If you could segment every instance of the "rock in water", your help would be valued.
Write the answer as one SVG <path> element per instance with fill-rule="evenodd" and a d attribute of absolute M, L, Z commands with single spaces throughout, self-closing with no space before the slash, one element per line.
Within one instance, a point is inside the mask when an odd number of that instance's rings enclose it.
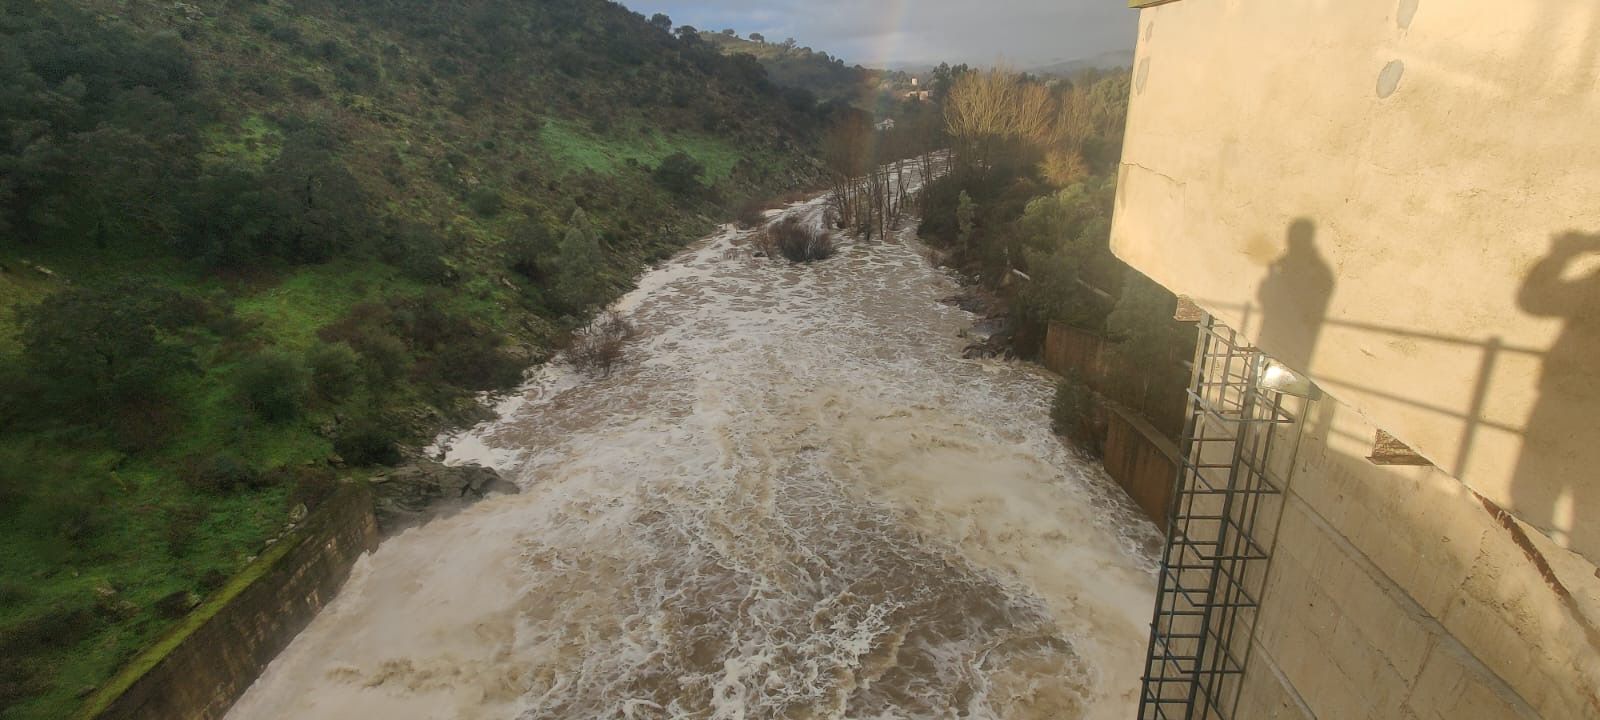
<path fill-rule="evenodd" d="M 513 483 L 504 479 L 493 469 L 474 464 L 450 466 L 425 458 L 418 458 L 370 479 L 375 497 L 375 511 L 380 528 L 386 535 L 424 523 L 434 518 L 453 513 L 483 498 L 497 494 L 516 494 L 521 490 Z"/>

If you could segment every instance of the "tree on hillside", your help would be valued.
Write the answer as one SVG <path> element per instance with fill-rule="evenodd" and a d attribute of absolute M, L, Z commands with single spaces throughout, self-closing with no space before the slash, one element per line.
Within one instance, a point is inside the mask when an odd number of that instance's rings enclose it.
<path fill-rule="evenodd" d="M 1023 160 L 1022 151 L 1031 145 L 1036 147 L 1048 142 L 1053 132 L 1057 111 L 1049 88 L 1003 68 L 997 68 L 986 71 L 965 73 L 956 79 L 945 104 L 945 115 L 949 133 L 956 142 L 957 159 L 968 167 L 984 171 L 1002 162 Z"/>
<path fill-rule="evenodd" d="M 328 130 L 312 126 L 290 136 L 278 158 L 269 169 L 267 180 L 279 205 L 278 255 L 292 262 L 323 262 L 350 248 L 373 227 L 367 199 L 356 178 L 337 157 L 338 142 Z"/>
<path fill-rule="evenodd" d="M 726 28 L 722 30 L 721 34 L 727 37 L 737 37 L 737 31 L 731 28 Z"/>
<path fill-rule="evenodd" d="M 1147 401 L 1154 380 L 1182 383 L 1175 375 L 1181 375 L 1180 362 L 1193 347 L 1194 335 L 1189 328 L 1173 320 L 1177 300 L 1172 293 L 1135 270 L 1128 267 L 1121 295 L 1106 320 L 1106 331 L 1113 356 L 1122 368 L 1138 368 L 1140 372 L 1118 374 L 1113 391 L 1124 402 L 1139 408 Z"/>
<path fill-rule="evenodd" d="M 970 247 L 975 226 L 976 206 L 970 195 L 966 190 L 962 190 L 959 195 L 956 214 L 958 227 L 958 241 L 964 249 Z"/>
<path fill-rule="evenodd" d="M 571 312 L 581 311 L 595 301 L 603 288 L 601 272 L 604 262 L 599 235 L 584 211 L 580 208 L 574 210 L 568 224 L 568 228 L 557 248 L 558 257 L 557 263 L 560 274 L 557 279 L 555 290 L 561 304 Z"/>
<path fill-rule="evenodd" d="M 142 34 L 122 22 L 105 22 L 66 3 L 9 3 L 0 30 L 0 116 L 0 228 L 20 241 L 73 242 L 87 238 L 103 246 L 171 233 L 176 223 L 175 201 L 166 184 L 192 178 L 196 167 L 195 77 L 190 57 L 176 37 Z"/>
<path fill-rule="evenodd" d="M 749 36 L 750 41 L 758 43 L 765 43 L 766 39 L 764 35 L 758 32 L 752 33 Z"/>
<path fill-rule="evenodd" d="M 656 13 L 650 17 L 649 22 L 652 26 L 666 32 L 670 32 L 673 25 L 671 18 L 665 14 L 661 13 Z"/>
<path fill-rule="evenodd" d="M 195 369 L 192 352 L 174 333 L 185 325 L 185 306 L 193 305 L 176 294 L 129 286 L 106 291 L 83 289 L 68 290 L 48 298 L 22 313 L 21 353 L 31 372 L 46 382 L 44 397 L 55 413 L 72 418 L 93 418 L 102 423 L 113 420 L 125 408 L 164 401 L 172 378 Z"/>

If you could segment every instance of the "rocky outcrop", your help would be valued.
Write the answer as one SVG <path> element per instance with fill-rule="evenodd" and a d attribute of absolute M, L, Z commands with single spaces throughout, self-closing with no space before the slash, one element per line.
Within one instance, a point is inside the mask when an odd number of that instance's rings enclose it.
<path fill-rule="evenodd" d="M 495 470 L 474 464 L 450 466 L 425 458 L 415 458 L 402 465 L 375 476 L 370 481 L 375 495 L 375 510 L 380 530 L 387 535 L 460 510 L 483 498 L 499 494 L 516 494 L 521 490 L 513 483 L 501 477 Z"/>

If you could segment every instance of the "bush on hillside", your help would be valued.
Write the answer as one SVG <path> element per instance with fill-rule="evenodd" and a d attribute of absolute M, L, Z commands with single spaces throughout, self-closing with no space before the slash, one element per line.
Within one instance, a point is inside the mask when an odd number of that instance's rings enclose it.
<path fill-rule="evenodd" d="M 306 366 L 310 373 L 312 386 L 317 396 L 329 402 L 341 402 L 359 390 L 363 377 L 361 358 L 348 343 L 318 344 L 307 353 Z"/>
<path fill-rule="evenodd" d="M 704 165 L 685 152 L 677 152 L 663 159 L 655 170 L 654 177 L 657 183 L 669 191 L 680 196 L 688 196 L 700 192 L 703 188 L 700 177 L 705 171 Z"/>
<path fill-rule="evenodd" d="M 297 358 L 283 351 L 269 350 L 248 358 L 241 363 L 234 373 L 234 386 L 240 400 L 262 419 L 274 423 L 284 423 L 298 418 L 302 411 L 309 392 L 310 375 Z"/>
<path fill-rule="evenodd" d="M 467 204 L 479 217 L 492 218 L 500 214 L 504 207 L 504 198 L 499 192 L 491 188 L 478 188 L 469 194 Z"/>
<path fill-rule="evenodd" d="M 523 364 L 504 350 L 504 336 L 482 329 L 469 335 L 464 335 L 440 347 L 419 367 L 423 372 L 458 388 L 471 391 L 503 390 L 514 386 L 522 380 Z"/>
<path fill-rule="evenodd" d="M 334 440 L 334 449 L 346 463 L 355 466 L 396 465 L 401 459 L 399 451 L 400 434 L 393 423 L 387 422 L 380 418 L 363 417 L 345 421 Z"/>
<path fill-rule="evenodd" d="M 287 501 L 288 509 L 292 510 L 302 504 L 309 510 L 315 509 L 337 492 L 340 482 L 338 476 L 330 468 L 318 466 L 310 467 L 285 468 L 281 473 L 288 488 Z"/>
<path fill-rule="evenodd" d="M 199 536 L 199 527 L 209 514 L 203 506 L 196 504 L 181 504 L 167 509 L 165 534 L 168 554 L 178 559 L 189 554 Z"/>
<path fill-rule="evenodd" d="M 507 242 L 506 250 L 511 269 L 525 279 L 535 282 L 540 282 L 548 278 L 558 250 L 557 246 L 556 235 L 546 223 L 536 219 L 528 219 L 518 225 Z"/>
<path fill-rule="evenodd" d="M 180 476 L 186 484 L 197 490 L 212 493 L 228 493 L 261 485 L 262 475 L 246 461 L 236 454 L 228 451 L 222 451 L 200 458 L 191 458 L 185 465 Z"/>
<path fill-rule="evenodd" d="M 379 256 L 386 262 L 402 270 L 408 277 L 428 284 L 447 285 L 456 280 L 456 273 L 444 259 L 453 249 L 447 240 L 431 227 L 418 223 L 406 222 L 387 234 Z"/>

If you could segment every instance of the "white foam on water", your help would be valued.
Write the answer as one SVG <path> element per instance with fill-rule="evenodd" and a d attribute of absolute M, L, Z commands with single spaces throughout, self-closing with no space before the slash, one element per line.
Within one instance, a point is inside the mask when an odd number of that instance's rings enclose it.
<path fill-rule="evenodd" d="M 1014 719 L 1124 718 L 1133 715 L 1153 592 L 1152 526 L 1133 514 L 1106 477 L 1049 433 L 1050 378 L 1023 365 L 962 359 L 960 334 L 975 318 L 936 301 L 957 290 L 949 276 L 927 265 L 911 231 L 887 241 L 847 241 L 832 260 L 804 266 L 752 256 L 749 233 L 724 228 L 650 273 L 617 305 L 641 330 L 622 365 L 607 379 L 584 377 L 558 361 L 538 371 L 495 421 L 440 441 L 450 462 L 484 461 L 509 473 L 526 489 L 401 534 L 361 561 L 342 593 L 274 663 L 229 715 L 232 720 L 307 719 L 707 718 Z M 819 199 L 784 210 L 818 223 L 825 206 Z"/>

